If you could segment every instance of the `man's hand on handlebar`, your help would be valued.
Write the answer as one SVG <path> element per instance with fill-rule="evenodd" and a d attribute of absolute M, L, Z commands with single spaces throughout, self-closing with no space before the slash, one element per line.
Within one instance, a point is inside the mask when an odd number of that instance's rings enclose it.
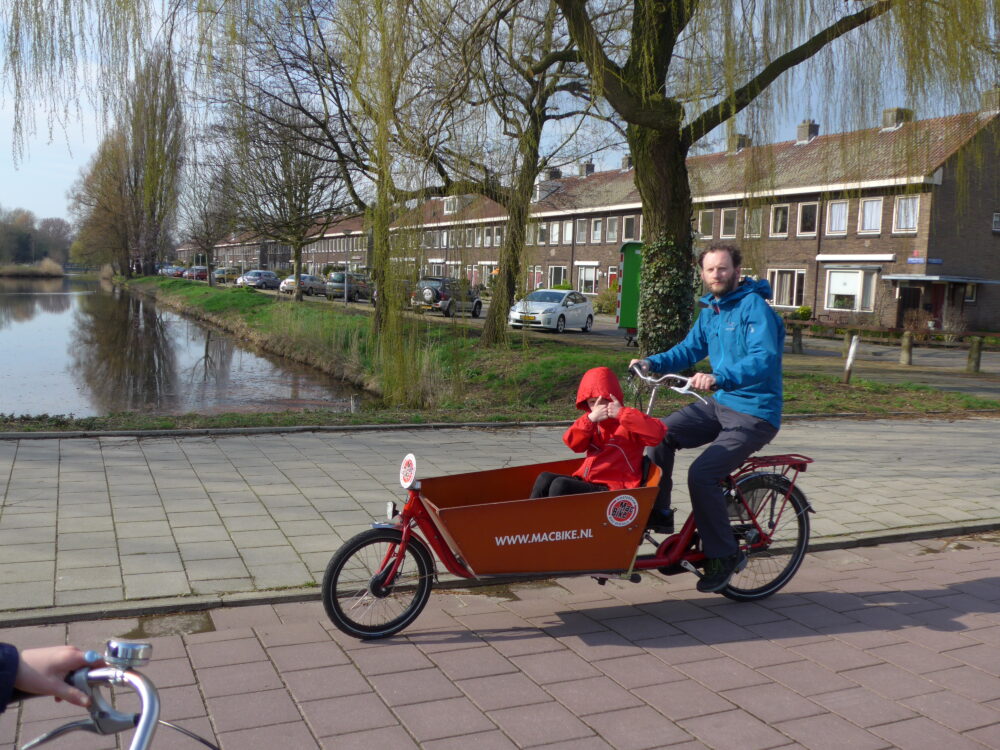
<path fill-rule="evenodd" d="M 632 359 L 629 364 L 629 368 L 630 372 L 634 368 L 639 370 L 644 375 L 648 375 L 650 371 L 649 361 L 645 359 Z"/>
<path fill-rule="evenodd" d="M 716 378 L 713 374 L 701 372 L 696 372 L 690 379 L 689 384 L 692 389 L 704 391 L 712 391 L 716 386 Z"/>

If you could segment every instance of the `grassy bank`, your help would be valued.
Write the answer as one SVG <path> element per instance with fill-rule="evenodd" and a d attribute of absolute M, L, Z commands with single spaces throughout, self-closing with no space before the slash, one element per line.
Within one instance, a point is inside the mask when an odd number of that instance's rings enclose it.
<path fill-rule="evenodd" d="M 61 265 L 45 257 L 42 261 L 33 265 L 10 265 L 0 266 L 0 277 L 21 278 L 60 278 L 65 275 Z"/>
<path fill-rule="evenodd" d="M 157 416 L 133 413 L 78 419 L 56 416 L 24 417 L 0 414 L 0 430 L 109 430 L 449 422 L 499 422 L 574 419 L 573 401 L 579 378 L 586 369 L 603 364 L 622 374 L 632 352 L 596 346 L 586 337 L 520 337 L 509 349 L 493 350 L 478 347 L 478 329 L 457 320 L 431 323 L 421 316 L 404 316 L 404 340 L 412 355 L 413 382 L 422 402 L 420 408 L 404 409 L 386 407 L 373 398 L 363 412 L 352 414 L 320 410 L 256 414 Z M 262 349 L 303 362 L 379 393 L 380 380 L 373 367 L 375 343 L 370 334 L 370 309 L 317 302 L 295 303 L 251 290 L 218 288 L 180 279 L 155 277 L 129 282 L 134 291 L 155 295 L 160 303 L 218 325 Z M 821 414 L 960 413 L 972 409 L 1000 409 L 999 402 L 914 385 L 890 386 L 858 379 L 846 386 L 833 377 L 785 371 L 785 414 Z M 662 415 L 690 400 L 670 392 L 659 401 L 657 413 Z"/>

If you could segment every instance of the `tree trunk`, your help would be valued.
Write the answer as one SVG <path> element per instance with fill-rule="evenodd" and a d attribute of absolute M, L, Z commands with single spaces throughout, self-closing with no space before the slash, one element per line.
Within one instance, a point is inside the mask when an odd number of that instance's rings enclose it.
<path fill-rule="evenodd" d="M 644 242 L 642 269 L 640 277 L 639 345 L 642 356 L 667 350 L 680 341 L 690 329 L 694 305 L 694 275 L 691 220 L 692 212 L 691 194 L 686 166 L 687 151 L 678 132 L 662 131 L 631 124 L 627 127 L 627 137 L 635 165 L 635 181 L 642 200 L 642 234 Z"/>
<path fill-rule="evenodd" d="M 493 287 L 489 311 L 485 321 L 480 343 L 486 346 L 502 346 L 509 342 L 508 313 L 516 292 L 518 279 L 522 277 L 522 269 L 525 227 L 531 193 L 517 189 L 507 207 L 508 211 L 507 229 L 499 258 L 499 273 Z"/>
<path fill-rule="evenodd" d="M 293 272 L 295 280 L 294 295 L 295 302 L 301 302 L 303 298 L 303 294 L 301 280 L 301 264 L 302 246 L 299 244 L 293 244 Z"/>

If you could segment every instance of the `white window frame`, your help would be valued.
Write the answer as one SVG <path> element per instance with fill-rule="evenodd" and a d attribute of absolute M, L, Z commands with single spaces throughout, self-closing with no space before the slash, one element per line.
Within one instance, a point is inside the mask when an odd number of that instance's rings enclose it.
<path fill-rule="evenodd" d="M 824 304 L 824 310 L 839 312 L 872 312 L 874 308 L 879 273 L 877 269 L 859 268 L 831 268 L 826 270 L 826 278 Z M 854 274 L 857 278 L 857 291 L 852 295 L 834 295 L 831 291 L 831 279 L 834 274 L 844 276 Z M 833 298 L 836 296 L 855 296 L 855 302 L 853 307 L 836 306 Z M 869 293 L 870 299 L 864 300 L 866 289 Z M 870 285 L 866 286 L 866 278 L 870 280 Z"/>
<path fill-rule="evenodd" d="M 904 195 L 895 197 L 893 215 L 893 227 L 892 232 L 895 234 L 915 234 L 918 230 L 918 226 L 920 206 L 920 199 L 919 195 Z M 901 227 L 899 223 L 900 211 L 900 205 L 904 202 L 912 202 L 914 206 L 913 215 L 913 223 L 911 227 Z"/>
<path fill-rule="evenodd" d="M 613 217 L 607 217 L 605 233 L 605 239 L 607 243 L 617 243 L 618 239 L 618 228 L 619 218 L 615 216 Z"/>
<path fill-rule="evenodd" d="M 494 246 L 498 247 L 502 246 L 504 237 L 504 225 L 498 225 L 494 227 Z"/>
<path fill-rule="evenodd" d="M 582 294 L 598 294 L 598 273 L 599 269 L 597 265 L 592 266 L 580 265 L 577 268 L 577 290 Z"/>
<path fill-rule="evenodd" d="M 849 210 L 849 201 L 845 199 L 843 200 L 832 200 L 827 203 L 825 235 L 829 236 L 846 236 L 848 232 Z M 832 218 L 833 206 L 844 206 L 843 223 L 842 229 L 836 228 Z"/>
<path fill-rule="evenodd" d="M 730 208 L 725 208 L 721 209 L 720 226 L 720 230 L 719 235 L 720 239 L 725 238 L 735 238 L 737 234 L 738 212 L 737 208 L 734 207 Z M 732 223 L 732 228 L 731 232 L 726 232 L 726 227 L 727 217 L 731 217 Z"/>
<path fill-rule="evenodd" d="M 790 204 L 775 204 L 771 206 L 769 228 L 769 237 L 787 237 L 790 211 Z M 784 221 L 785 226 L 783 232 L 775 232 L 775 220 L 779 209 L 784 209 L 785 216 Z"/>
<path fill-rule="evenodd" d="M 576 244 L 585 244 L 588 231 L 588 223 L 587 219 L 576 219 L 576 227 L 575 240 Z"/>
<path fill-rule="evenodd" d="M 483 247 L 493 247 L 493 226 L 485 226 L 484 229 L 484 234 Z"/>
<path fill-rule="evenodd" d="M 478 225 L 475 229 L 475 247 L 481 247 L 483 240 L 483 227 Z"/>
<path fill-rule="evenodd" d="M 573 220 L 565 220 L 563 223 L 563 242 L 566 244 L 572 244 L 573 234 Z"/>
<path fill-rule="evenodd" d="M 697 225 L 696 230 L 699 236 L 703 239 L 712 239 L 714 231 L 714 209 L 704 209 L 698 211 Z M 706 218 L 707 219 L 707 228 L 706 226 Z"/>
<path fill-rule="evenodd" d="M 453 214 L 457 212 L 458 200 L 456 196 L 445 197 L 444 204 L 444 214 Z"/>
<path fill-rule="evenodd" d="M 745 218 L 744 236 L 748 238 L 758 238 L 761 236 L 763 223 L 763 206 L 754 206 L 745 208 L 744 214 Z"/>
<path fill-rule="evenodd" d="M 800 237 L 816 237 L 818 232 L 819 220 L 819 202 L 807 202 L 798 204 L 797 219 L 797 230 L 796 235 Z M 814 207 L 814 229 L 810 231 L 803 230 L 802 225 L 803 209 L 808 206 Z"/>
<path fill-rule="evenodd" d="M 858 234 L 867 236 L 878 235 L 881 233 L 883 202 L 883 197 L 876 198 L 862 198 L 859 202 L 859 207 L 857 229 Z M 878 204 L 878 209 L 877 213 L 878 221 L 876 228 L 864 228 L 865 208 L 866 204 Z"/>
<path fill-rule="evenodd" d="M 623 241 L 635 240 L 637 235 L 636 216 L 634 215 L 623 217 L 623 228 L 622 237 Z M 629 229 L 629 223 L 631 223 L 631 232 Z"/>
<path fill-rule="evenodd" d="M 963 295 L 963 302 L 970 303 L 975 303 L 977 300 L 977 295 L 978 285 L 974 283 L 966 283 Z"/>
<path fill-rule="evenodd" d="M 542 222 L 538 224 L 537 244 L 540 246 L 548 244 L 548 226 L 549 226 L 547 222 Z"/>
<path fill-rule="evenodd" d="M 590 242 L 593 244 L 599 244 L 602 242 L 603 230 L 603 218 L 595 218 L 591 220 L 591 227 Z"/>
<path fill-rule="evenodd" d="M 772 289 L 772 306 L 777 307 L 790 308 L 794 309 L 802 306 L 804 298 L 806 270 L 801 269 L 777 268 L 775 269 L 768 269 L 767 274 L 768 281 Z M 791 275 L 791 283 L 790 302 L 779 302 L 779 276 Z"/>
<path fill-rule="evenodd" d="M 561 224 L 558 220 L 550 223 L 550 235 L 549 240 L 551 245 L 560 245 L 560 230 Z"/>
<path fill-rule="evenodd" d="M 992 216 L 992 232 L 996 233 L 1000 233 L 1000 212 L 994 212 Z"/>
<path fill-rule="evenodd" d="M 538 288 L 539 280 L 544 278 L 543 269 L 541 265 L 529 265 L 527 268 L 526 286 L 528 293 Z"/>
<path fill-rule="evenodd" d="M 525 226 L 525 245 L 531 246 L 536 244 L 536 226 L 534 223 L 530 223 Z"/>
<path fill-rule="evenodd" d="M 568 273 L 568 267 L 563 265 L 550 265 L 548 269 L 548 287 L 553 288 L 560 284 L 565 283 Z M 555 277 L 557 271 L 560 277 L 557 281 Z"/>

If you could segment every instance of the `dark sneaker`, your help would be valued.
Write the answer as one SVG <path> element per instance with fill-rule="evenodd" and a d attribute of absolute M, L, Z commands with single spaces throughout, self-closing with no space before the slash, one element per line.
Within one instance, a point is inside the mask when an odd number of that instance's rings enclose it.
<path fill-rule="evenodd" d="M 646 528 L 657 533 L 670 534 L 674 533 L 674 513 L 672 508 L 664 509 L 653 507 L 646 525 Z"/>
<path fill-rule="evenodd" d="M 697 583 L 697 590 L 704 593 L 718 593 L 727 587 L 733 575 L 745 567 L 747 562 L 746 554 L 740 551 L 735 554 L 724 558 L 707 558 L 703 576 Z"/>

